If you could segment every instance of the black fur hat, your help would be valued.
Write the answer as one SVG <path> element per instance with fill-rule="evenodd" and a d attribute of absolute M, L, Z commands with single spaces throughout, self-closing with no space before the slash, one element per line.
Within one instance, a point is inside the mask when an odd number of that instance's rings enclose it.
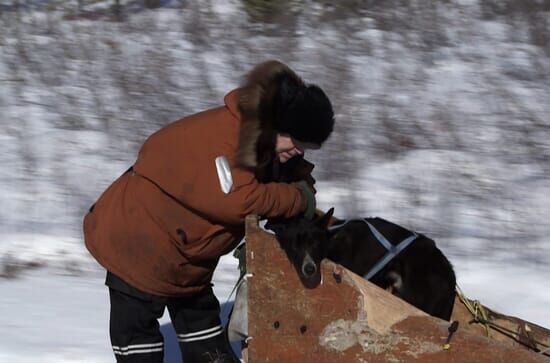
<path fill-rule="evenodd" d="M 334 123 L 334 115 L 331 103 L 327 96 L 321 88 L 313 84 L 305 84 L 286 74 L 281 74 L 280 77 L 278 90 L 275 96 L 275 105 L 274 109 L 275 113 L 275 123 L 274 127 L 278 132 L 287 133 L 296 140 L 300 142 L 318 144 L 319 146 L 325 142 L 333 131 Z"/>
<path fill-rule="evenodd" d="M 259 169 L 268 167 L 275 157 L 277 133 L 287 133 L 299 142 L 315 144 L 319 146 L 327 139 L 333 130 L 334 120 L 333 110 L 329 99 L 318 86 L 306 84 L 299 76 L 286 65 L 276 60 L 270 60 L 257 65 L 247 74 L 244 82 L 239 89 L 237 106 L 241 117 L 241 124 L 239 134 L 239 143 L 237 149 L 236 164 L 243 167 Z"/>

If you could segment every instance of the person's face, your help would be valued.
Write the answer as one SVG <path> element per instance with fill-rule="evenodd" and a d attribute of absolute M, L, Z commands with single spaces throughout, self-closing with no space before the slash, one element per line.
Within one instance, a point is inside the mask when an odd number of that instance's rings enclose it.
<path fill-rule="evenodd" d="M 282 134 L 277 134 L 276 149 L 276 153 L 278 158 L 281 163 L 284 163 L 293 157 L 297 155 L 303 155 L 306 149 L 317 149 L 321 146 L 313 144 L 301 143 L 295 140 L 288 134 Z"/>

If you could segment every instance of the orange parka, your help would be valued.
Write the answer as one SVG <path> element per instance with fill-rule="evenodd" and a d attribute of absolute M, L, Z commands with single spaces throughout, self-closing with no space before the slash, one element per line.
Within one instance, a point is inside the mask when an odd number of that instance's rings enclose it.
<path fill-rule="evenodd" d="M 303 208 L 299 189 L 290 183 L 260 183 L 255 176 L 253 169 L 239 166 L 236 160 L 241 150 L 255 146 L 257 140 L 243 140 L 241 110 L 239 106 L 239 88 L 226 95 L 224 101 L 225 105 L 183 118 L 164 127 L 149 137 L 142 146 L 134 166 L 109 186 L 84 218 L 84 234 L 86 247 L 102 266 L 136 288 L 149 293 L 164 296 L 192 294 L 208 286 L 220 256 L 232 250 L 243 236 L 245 215 L 256 214 L 266 217 L 289 217 L 299 214 Z M 228 162 L 232 184 L 230 191 L 222 191 L 220 176 L 214 160 L 223 155 Z"/>

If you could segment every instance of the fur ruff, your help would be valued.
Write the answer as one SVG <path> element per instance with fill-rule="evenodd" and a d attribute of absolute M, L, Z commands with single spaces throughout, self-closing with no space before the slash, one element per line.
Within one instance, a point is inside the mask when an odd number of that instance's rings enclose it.
<path fill-rule="evenodd" d="M 239 166 L 258 170 L 267 167 L 275 157 L 275 148 L 277 131 L 275 129 L 275 122 L 273 118 L 275 105 L 275 98 L 279 88 L 279 80 L 282 75 L 286 75 L 301 85 L 305 85 L 302 79 L 298 76 L 287 66 L 279 61 L 271 60 L 258 65 L 247 75 L 238 95 L 238 107 L 241 117 L 241 124 L 236 161 Z"/>

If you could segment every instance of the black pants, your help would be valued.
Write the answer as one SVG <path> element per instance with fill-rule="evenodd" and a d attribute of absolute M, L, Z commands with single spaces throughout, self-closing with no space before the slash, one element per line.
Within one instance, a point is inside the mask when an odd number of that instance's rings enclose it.
<path fill-rule="evenodd" d="M 106 283 L 109 288 L 111 308 L 110 317 L 110 336 L 112 346 L 117 362 L 163 362 L 164 352 L 163 336 L 160 331 L 158 320 L 167 308 L 178 339 L 183 360 L 187 363 L 238 362 L 227 341 L 219 316 L 220 309 L 218 301 L 210 287 L 197 295 L 182 297 L 161 297 L 145 293 L 129 285 L 112 273 L 108 273 Z"/>

